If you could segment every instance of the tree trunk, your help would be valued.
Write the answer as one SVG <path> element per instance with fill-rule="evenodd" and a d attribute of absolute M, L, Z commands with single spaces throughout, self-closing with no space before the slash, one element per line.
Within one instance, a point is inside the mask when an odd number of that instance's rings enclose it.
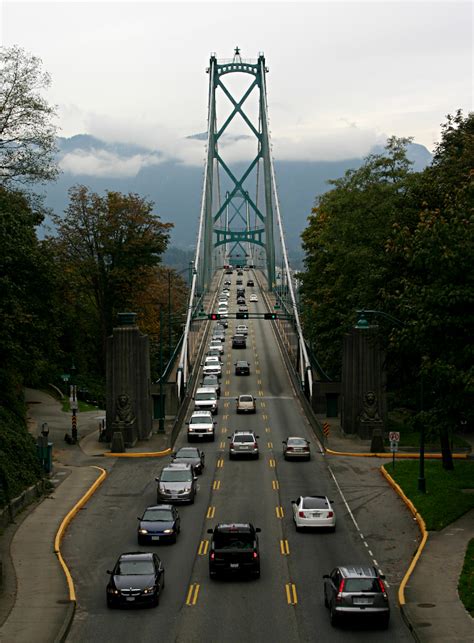
<path fill-rule="evenodd" d="M 440 429 L 440 440 L 442 456 L 442 465 L 445 470 L 454 470 L 454 465 L 450 443 L 449 438 L 449 432 L 446 426 Z"/>

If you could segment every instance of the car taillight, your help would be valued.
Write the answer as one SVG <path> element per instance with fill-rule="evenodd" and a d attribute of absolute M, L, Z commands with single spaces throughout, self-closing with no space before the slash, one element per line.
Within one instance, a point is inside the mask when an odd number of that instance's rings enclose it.
<path fill-rule="evenodd" d="M 342 599 L 342 594 L 344 590 L 345 582 L 344 578 L 343 580 L 341 580 L 338 590 L 338 593 L 336 597 L 336 601 L 341 601 Z"/>
<path fill-rule="evenodd" d="M 215 554 L 216 553 L 212 552 L 210 554 L 210 559 L 213 560 L 214 560 L 215 556 Z"/>
<path fill-rule="evenodd" d="M 378 582 L 382 593 L 383 593 L 383 595 L 386 600 L 388 599 L 386 591 L 386 589 L 382 580 L 383 579 L 378 578 Z"/>
<path fill-rule="evenodd" d="M 253 553 L 253 558 L 256 559 L 258 558 L 258 554 L 255 550 Z"/>
<path fill-rule="evenodd" d="M 305 518 L 306 516 L 305 512 L 303 511 L 299 511 L 298 513 L 299 517 Z"/>
<path fill-rule="evenodd" d="M 330 510 L 327 514 L 328 519 L 329 518 L 333 517 L 334 513 L 331 511 Z"/>

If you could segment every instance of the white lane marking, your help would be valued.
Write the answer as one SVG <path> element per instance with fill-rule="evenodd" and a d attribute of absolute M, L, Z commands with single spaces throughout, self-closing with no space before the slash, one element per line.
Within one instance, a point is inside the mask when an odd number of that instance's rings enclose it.
<path fill-rule="evenodd" d="M 357 522 L 352 512 L 344 495 L 330 466 L 328 464 L 328 468 L 331 475 L 335 483 L 341 497 L 352 520 L 354 524 L 362 539 L 363 539 L 363 536 L 361 532 Z"/>

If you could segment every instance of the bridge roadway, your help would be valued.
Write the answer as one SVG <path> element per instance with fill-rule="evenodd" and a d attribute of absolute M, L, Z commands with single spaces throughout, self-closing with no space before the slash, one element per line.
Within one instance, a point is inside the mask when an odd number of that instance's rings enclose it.
<path fill-rule="evenodd" d="M 370 563 L 370 557 L 347 511 L 294 393 L 277 344 L 271 321 L 249 319 L 249 339 L 246 350 L 232 350 L 230 339 L 239 320 L 229 320 L 226 342 L 216 442 L 204 444 L 206 467 L 200 479 L 195 505 L 179 507 L 183 529 L 176 545 L 155 547 L 166 569 L 166 585 L 158 608 L 123 611 L 107 609 L 105 603 L 106 570 L 110 569 L 121 552 L 147 549 L 136 544 L 136 517 L 156 500 L 155 476 L 166 463 L 165 459 L 117 460 L 105 483 L 72 524 L 62 547 L 76 583 L 78 606 L 68 641 L 80 643 L 118 641 L 242 642 L 246 639 L 286 643 L 295 641 L 411 641 L 396 605 L 395 591 L 390 590 L 392 617 L 388 631 L 370 627 L 332 629 L 323 601 L 321 576 L 337 564 L 352 562 Z M 249 521 L 263 530 L 260 536 L 262 570 L 261 579 L 210 581 L 207 556 L 198 554 L 201 541 L 208 539 L 207 529 L 219 521 Z M 291 501 L 299 494 L 325 494 L 334 499 L 338 520 L 336 533 L 296 533 L 291 516 Z M 228 460 L 228 436 L 233 429 L 254 428 L 259 435 L 260 457 L 258 461 Z M 290 434 L 303 435 L 311 441 L 313 457 L 310 462 L 285 462 L 282 456 L 282 440 Z M 254 417 L 235 414 L 235 395 L 250 392 L 257 396 L 257 413 Z M 237 358 L 251 362 L 251 377 L 235 377 L 232 364 Z M 291 582 L 295 587 L 296 606 L 289 604 L 286 586 Z M 233 275 L 229 311 L 235 310 L 235 279 Z M 265 311 L 260 293 L 258 305 L 248 302 L 249 310 Z M 184 426 L 177 440 L 176 448 L 187 443 Z M 289 555 L 282 555 L 280 545 L 281 540 L 288 540 Z M 277 507 L 283 507 L 284 518 L 277 517 Z"/>

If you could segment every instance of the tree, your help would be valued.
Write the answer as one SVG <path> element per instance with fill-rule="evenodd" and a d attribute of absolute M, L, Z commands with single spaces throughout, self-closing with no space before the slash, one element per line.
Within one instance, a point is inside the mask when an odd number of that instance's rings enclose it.
<path fill-rule="evenodd" d="M 0 180 L 3 184 L 18 183 L 22 184 L 44 182 L 54 179 L 58 173 L 55 157 L 56 147 L 56 127 L 52 122 L 55 111 L 40 94 L 50 85 L 50 76 L 42 70 L 42 64 L 40 59 L 27 53 L 22 48 L 15 47 L 0 47 Z"/>
<path fill-rule="evenodd" d="M 168 244 L 170 224 L 161 222 L 159 216 L 153 213 L 154 204 L 136 194 L 125 194 L 109 191 L 103 196 L 90 192 L 87 187 L 78 184 L 69 190 L 70 202 L 64 217 L 53 216 L 57 229 L 57 237 L 50 237 L 49 242 L 54 246 L 64 276 L 66 295 L 74 310 L 78 322 L 94 350 L 90 352 L 96 356 L 95 372 L 104 372 L 106 338 L 111 332 L 118 312 L 129 311 L 156 278 L 156 267 L 161 263 L 161 256 Z"/>

